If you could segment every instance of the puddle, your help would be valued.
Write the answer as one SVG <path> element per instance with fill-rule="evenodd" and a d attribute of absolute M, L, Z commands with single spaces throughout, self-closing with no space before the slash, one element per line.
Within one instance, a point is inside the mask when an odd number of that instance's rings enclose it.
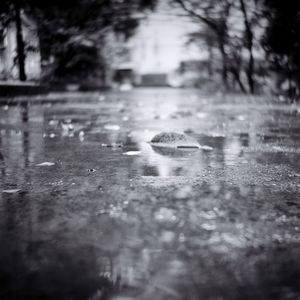
<path fill-rule="evenodd" d="M 268 288 L 278 292 L 272 299 L 281 299 L 282 289 L 289 289 L 292 298 L 298 287 L 294 279 L 284 282 L 281 276 L 289 270 L 291 276 L 299 273 L 299 225 L 300 207 L 297 201 L 300 192 L 299 135 L 300 122 L 298 114 L 289 112 L 289 107 L 272 109 L 266 105 L 259 107 L 243 105 L 220 104 L 218 99 L 192 90 L 152 89 L 140 89 L 122 93 L 110 92 L 93 96 L 90 101 L 75 94 L 50 105 L 11 105 L 0 107 L 0 230 L 1 249 L 0 254 L 0 298 L 9 299 L 121 299 L 238 299 L 234 292 L 240 290 L 239 299 L 269 299 Z M 196 149 L 161 148 L 148 144 L 154 136 L 162 131 L 187 132 L 200 144 L 212 147 L 211 151 Z"/>

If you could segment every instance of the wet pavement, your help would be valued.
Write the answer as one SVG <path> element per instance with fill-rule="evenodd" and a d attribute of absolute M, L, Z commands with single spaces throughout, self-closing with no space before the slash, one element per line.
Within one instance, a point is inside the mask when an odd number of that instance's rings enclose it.
<path fill-rule="evenodd" d="M 122 300 L 139 299 L 180 299 L 185 300 L 214 299 L 300 299 L 300 107 L 275 103 L 267 98 L 213 95 L 206 95 L 194 90 L 150 89 L 137 89 L 130 92 L 56 95 L 22 99 L 21 103 L 2 104 L 0 108 L 0 299 L 85 299 L 89 300 L 116 299 Z M 174 149 L 153 147 L 148 143 L 158 132 L 165 131 L 185 132 L 203 145 L 212 147 L 211 152 L 204 149 Z"/>

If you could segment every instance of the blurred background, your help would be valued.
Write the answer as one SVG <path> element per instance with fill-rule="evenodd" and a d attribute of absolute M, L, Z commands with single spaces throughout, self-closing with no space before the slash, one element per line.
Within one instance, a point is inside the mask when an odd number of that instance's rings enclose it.
<path fill-rule="evenodd" d="M 48 0 L 43 2 L 36 0 L 2 0 L 0 6 L 0 79 L 2 85 L 20 82 L 37 83 L 52 89 L 91 90 L 107 88 L 128 89 L 134 86 L 153 86 L 198 87 L 202 89 L 241 92 L 247 94 L 266 93 L 295 100 L 299 93 L 299 70 L 300 62 L 299 39 L 300 5 L 297 1 L 263 0 L 172 0 L 168 1 L 154 0 L 82 0 L 68 1 Z"/>

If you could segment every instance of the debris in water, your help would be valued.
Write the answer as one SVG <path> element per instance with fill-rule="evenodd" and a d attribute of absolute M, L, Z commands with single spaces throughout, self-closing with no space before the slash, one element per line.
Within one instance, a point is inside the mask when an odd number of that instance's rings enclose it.
<path fill-rule="evenodd" d="M 74 125 L 70 123 L 61 123 L 61 127 L 64 132 L 69 132 L 74 130 Z"/>
<path fill-rule="evenodd" d="M 2 191 L 2 193 L 11 194 L 19 193 L 21 190 L 22 189 L 6 189 Z"/>
<path fill-rule="evenodd" d="M 207 135 L 215 138 L 224 138 L 227 136 L 223 133 L 217 132 L 212 132 Z"/>
<path fill-rule="evenodd" d="M 202 150 L 207 151 L 211 151 L 214 149 L 212 147 L 205 145 L 200 145 L 200 147 L 198 147 Z"/>
<path fill-rule="evenodd" d="M 52 162 L 44 162 L 36 165 L 37 166 L 52 166 L 56 164 Z"/>
<path fill-rule="evenodd" d="M 108 124 L 103 127 L 107 130 L 117 131 L 120 130 L 120 126 L 118 125 L 110 124 Z"/>
<path fill-rule="evenodd" d="M 129 151 L 122 154 L 124 155 L 131 156 L 140 155 L 141 153 L 141 151 Z"/>
<path fill-rule="evenodd" d="M 84 131 L 80 131 L 78 135 L 80 141 L 83 142 L 84 140 L 84 135 L 85 135 Z"/>
<path fill-rule="evenodd" d="M 103 147 L 112 148 L 119 148 L 123 147 L 123 144 L 121 143 L 114 143 L 108 144 L 104 143 L 100 145 Z"/>

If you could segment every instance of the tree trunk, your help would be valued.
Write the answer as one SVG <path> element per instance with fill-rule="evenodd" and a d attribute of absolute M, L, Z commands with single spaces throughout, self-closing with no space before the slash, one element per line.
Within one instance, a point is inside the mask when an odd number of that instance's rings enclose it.
<path fill-rule="evenodd" d="M 254 73 L 254 66 L 253 45 L 253 34 L 250 22 L 248 18 L 247 12 L 244 0 L 240 0 L 240 4 L 244 19 L 245 28 L 247 41 L 246 44 L 249 54 L 249 58 L 248 65 L 246 69 L 246 73 L 249 87 L 250 94 L 254 94 L 255 90 Z"/>
<path fill-rule="evenodd" d="M 227 54 L 225 50 L 223 38 L 222 37 L 218 37 L 219 43 L 219 50 L 221 55 L 222 61 L 222 79 L 225 89 L 228 90 L 228 59 Z"/>
<path fill-rule="evenodd" d="M 246 89 L 242 81 L 241 80 L 240 75 L 238 71 L 236 69 L 232 68 L 231 71 L 231 72 L 233 75 L 241 90 L 244 94 L 248 94 Z"/>
<path fill-rule="evenodd" d="M 253 94 L 255 93 L 255 84 L 253 76 L 254 76 L 254 59 L 252 49 L 252 45 L 250 50 L 249 48 L 249 61 L 247 71 L 247 75 L 249 87 L 250 93 Z"/>
<path fill-rule="evenodd" d="M 19 77 L 20 81 L 26 81 L 27 77 L 26 78 L 25 65 L 25 46 L 23 38 L 22 29 L 22 23 L 21 16 L 20 5 L 18 1 L 15 1 L 14 5 L 15 11 L 16 32 L 17 52 L 17 57 L 19 72 Z"/>
<path fill-rule="evenodd" d="M 208 42 L 210 41 L 206 41 L 207 43 L 207 48 L 209 57 L 208 62 L 208 74 L 211 79 L 213 75 L 213 70 L 214 58 L 212 45 Z"/>

